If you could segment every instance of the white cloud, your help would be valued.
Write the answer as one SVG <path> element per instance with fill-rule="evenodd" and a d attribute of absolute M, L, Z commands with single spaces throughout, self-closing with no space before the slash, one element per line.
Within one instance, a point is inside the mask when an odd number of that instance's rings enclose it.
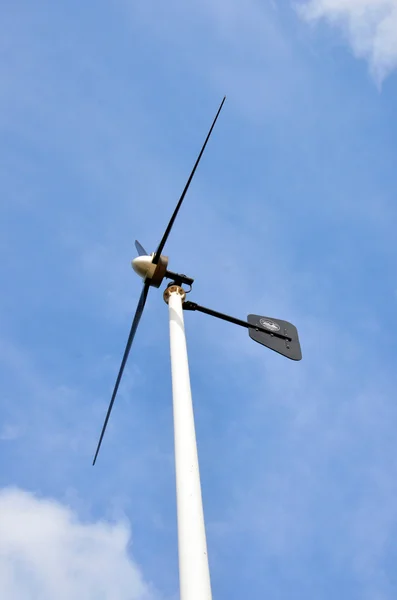
<path fill-rule="evenodd" d="M 86 600 L 149 600 L 155 596 L 143 579 L 140 571 L 127 552 L 130 532 L 126 523 L 111 524 L 103 522 L 88 524 L 80 522 L 75 514 L 67 507 L 54 500 L 40 499 L 23 490 L 6 488 L 0 492 L 0 584 L 3 598 L 10 600 L 70 600 L 77 597 Z"/>
<path fill-rule="evenodd" d="M 345 33 L 352 47 L 355 56 L 368 60 L 371 73 L 375 79 L 379 83 L 397 67 L 397 0 L 308 0 L 300 9 L 301 15 L 309 21 L 324 19 L 341 28 Z"/>

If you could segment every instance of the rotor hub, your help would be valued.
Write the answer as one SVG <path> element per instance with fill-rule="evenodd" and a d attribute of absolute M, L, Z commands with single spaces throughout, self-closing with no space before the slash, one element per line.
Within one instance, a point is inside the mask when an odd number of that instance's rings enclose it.
<path fill-rule="evenodd" d="M 157 264 L 153 263 L 154 252 L 150 255 L 139 256 L 132 260 L 131 264 L 133 269 L 145 282 L 148 281 L 151 286 L 159 288 L 166 274 L 168 263 L 168 257 L 161 255 Z"/>
<path fill-rule="evenodd" d="M 153 254 L 150 256 L 139 256 L 133 259 L 131 263 L 134 270 L 142 279 L 145 279 L 148 275 L 150 278 L 153 274 L 156 266 L 152 262 Z"/>

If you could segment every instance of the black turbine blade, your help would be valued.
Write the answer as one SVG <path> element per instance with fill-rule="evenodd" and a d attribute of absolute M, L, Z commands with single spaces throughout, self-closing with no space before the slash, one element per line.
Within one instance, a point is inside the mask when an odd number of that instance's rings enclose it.
<path fill-rule="evenodd" d="M 169 235 L 182 203 L 187 192 L 201 158 L 221 110 L 225 101 L 226 95 L 222 101 L 208 133 L 199 155 L 194 166 L 192 171 L 188 179 L 184 189 L 176 207 L 163 236 L 158 247 L 152 262 L 156 265 L 158 263 L 165 244 Z"/>
<path fill-rule="evenodd" d="M 135 240 L 135 246 L 139 256 L 148 256 L 148 254 L 144 248 L 143 247 L 138 240 Z"/>
<path fill-rule="evenodd" d="M 98 444 L 93 462 L 94 466 L 97 458 L 112 409 L 119 386 L 120 382 L 128 357 L 135 334 L 143 312 L 150 284 L 145 282 L 143 288 L 137 307 L 127 342 L 120 368 L 115 385 L 103 426 Z"/>

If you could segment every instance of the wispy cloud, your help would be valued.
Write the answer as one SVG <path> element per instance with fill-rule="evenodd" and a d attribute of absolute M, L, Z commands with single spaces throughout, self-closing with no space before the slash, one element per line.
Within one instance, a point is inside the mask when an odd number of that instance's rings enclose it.
<path fill-rule="evenodd" d="M 379 85 L 387 75 L 397 68 L 397 0 L 309 0 L 301 5 L 299 11 L 302 16 L 309 21 L 317 21 L 323 19 L 342 29 L 350 44 L 355 55 L 368 61 L 371 73 Z"/>

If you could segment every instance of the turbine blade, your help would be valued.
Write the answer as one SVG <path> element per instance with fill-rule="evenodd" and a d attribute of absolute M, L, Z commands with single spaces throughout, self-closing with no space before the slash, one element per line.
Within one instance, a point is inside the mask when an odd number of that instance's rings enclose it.
<path fill-rule="evenodd" d="M 169 235 L 182 203 L 187 192 L 196 170 L 216 122 L 225 101 L 226 95 L 222 101 L 208 133 L 199 155 L 197 159 L 190 175 L 188 179 L 184 189 L 166 229 L 158 247 L 152 262 L 155 264 L 158 264 L 162 251 Z"/>
<path fill-rule="evenodd" d="M 139 256 L 148 256 L 148 254 L 144 248 L 143 247 L 138 240 L 135 240 L 135 246 Z"/>
<path fill-rule="evenodd" d="M 127 342 L 122 361 L 108 409 L 103 426 L 93 461 L 94 466 L 102 443 L 103 438 L 113 406 L 122 376 L 136 331 L 142 315 L 146 300 L 150 284 L 145 282 L 140 296 L 135 314 Z"/>

